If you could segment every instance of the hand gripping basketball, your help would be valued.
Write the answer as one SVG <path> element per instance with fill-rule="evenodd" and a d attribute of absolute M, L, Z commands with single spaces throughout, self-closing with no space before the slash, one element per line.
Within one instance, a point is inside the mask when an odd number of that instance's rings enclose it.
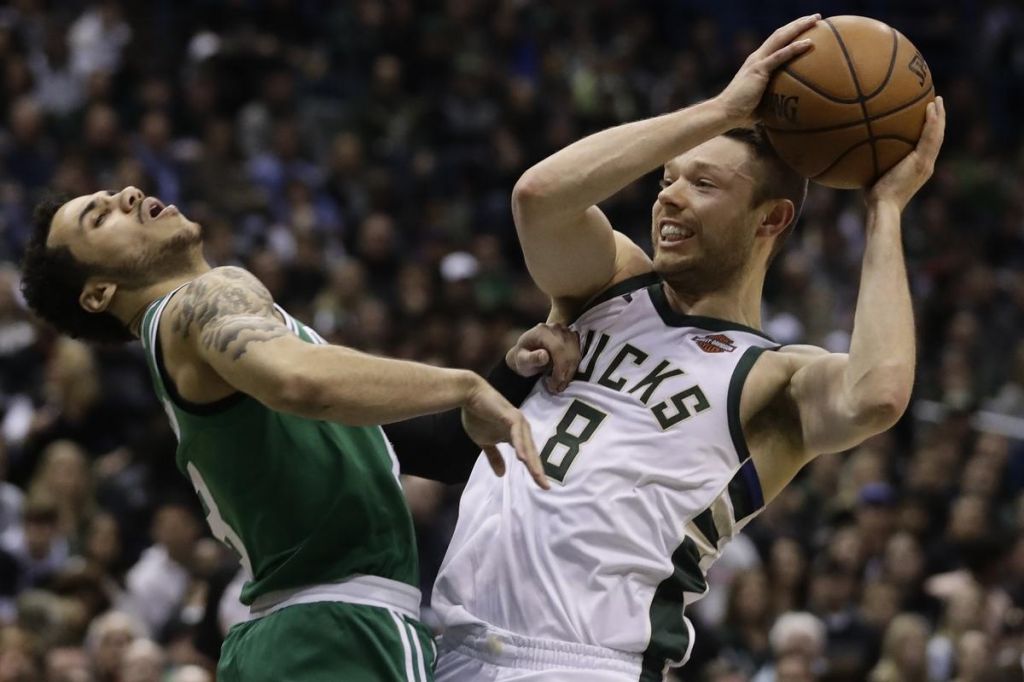
<path fill-rule="evenodd" d="M 869 189 L 866 197 L 869 203 L 891 203 L 902 211 L 910 200 L 931 176 L 944 138 L 945 120 L 944 101 L 938 96 L 934 101 L 928 104 L 925 123 L 921 136 L 914 150 L 887 172 Z"/>
<path fill-rule="evenodd" d="M 793 21 L 779 28 L 756 50 L 750 54 L 727 87 L 715 98 L 721 103 L 732 126 L 750 125 L 755 117 L 755 111 L 760 103 L 769 80 L 776 69 L 811 47 L 811 40 L 793 40 L 810 28 L 821 18 L 821 14 L 813 14 Z"/>

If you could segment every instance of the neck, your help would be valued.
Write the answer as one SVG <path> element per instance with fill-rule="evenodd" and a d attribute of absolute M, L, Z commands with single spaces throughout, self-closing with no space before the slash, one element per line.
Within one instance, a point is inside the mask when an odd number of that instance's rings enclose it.
<path fill-rule="evenodd" d="M 200 260 L 194 266 L 171 277 L 141 288 L 128 290 L 119 290 L 115 295 L 110 305 L 109 311 L 129 328 L 130 332 L 137 338 L 139 337 L 141 321 L 145 311 L 152 302 L 164 296 L 206 272 L 212 268 L 205 260 Z"/>
<path fill-rule="evenodd" d="M 747 277 L 741 276 L 713 290 L 703 291 L 686 283 L 666 279 L 664 284 L 666 299 L 673 310 L 682 314 L 710 317 L 738 323 L 756 329 L 761 329 L 761 305 L 764 277 Z"/>

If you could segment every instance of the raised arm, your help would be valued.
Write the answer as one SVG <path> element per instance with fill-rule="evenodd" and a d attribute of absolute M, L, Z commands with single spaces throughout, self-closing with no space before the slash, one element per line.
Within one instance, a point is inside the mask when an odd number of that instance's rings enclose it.
<path fill-rule="evenodd" d="M 928 107 L 925 128 L 915 151 L 880 179 L 867 194 L 866 244 L 849 354 L 778 352 L 791 369 L 782 402 L 793 406 L 793 435 L 798 441 L 790 452 L 797 453 L 788 465 L 778 459 L 759 468 L 767 498 L 776 493 L 804 463 L 818 454 L 845 450 L 894 425 L 907 409 L 914 382 L 915 348 L 913 313 L 901 239 L 901 213 L 909 201 L 931 175 L 943 139 L 945 114 L 941 97 Z"/>
<path fill-rule="evenodd" d="M 539 287 L 554 299 L 587 299 L 610 284 L 622 271 L 644 266 L 645 254 L 621 235 L 616 236 L 597 204 L 668 161 L 707 140 L 748 121 L 760 101 L 770 74 L 781 64 L 808 48 L 809 41 L 790 42 L 818 19 L 818 15 L 801 18 L 779 29 L 746 61 L 732 82 L 719 96 L 686 109 L 604 130 L 582 139 L 547 158 L 525 172 L 513 190 L 513 215 L 529 271 Z"/>
<path fill-rule="evenodd" d="M 339 346 L 307 344 L 290 332 L 276 312 L 271 295 L 255 276 L 239 268 L 216 268 L 191 283 L 178 295 L 181 300 L 168 311 L 174 316 L 170 324 L 196 358 L 229 385 L 274 409 L 312 419 L 328 420 L 351 425 L 378 425 L 453 408 L 462 408 L 470 436 L 488 453 L 493 465 L 500 456 L 493 444 L 510 441 L 539 484 L 546 485 L 526 419 L 475 373 L 377 357 Z"/>

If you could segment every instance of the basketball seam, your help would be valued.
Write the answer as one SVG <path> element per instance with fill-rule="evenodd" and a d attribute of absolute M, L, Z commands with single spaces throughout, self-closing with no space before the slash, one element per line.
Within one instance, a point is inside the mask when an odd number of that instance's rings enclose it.
<path fill-rule="evenodd" d="M 822 90 L 816 85 L 788 68 L 784 68 L 782 71 L 800 83 L 819 96 L 834 103 L 843 104 L 855 104 L 859 102 L 859 98 L 848 99 L 835 96 Z"/>
<path fill-rule="evenodd" d="M 889 27 L 893 38 L 893 44 L 891 56 L 889 64 L 885 78 L 879 86 L 871 93 L 864 96 L 868 101 L 881 93 L 891 78 L 893 73 L 898 51 L 898 33 L 891 27 Z"/>
<path fill-rule="evenodd" d="M 912 147 L 916 147 L 916 141 L 897 135 L 882 135 L 875 138 L 864 139 L 852 145 L 845 150 L 830 164 L 825 169 L 809 178 L 815 180 L 826 174 L 842 161 L 847 155 L 857 148 L 875 140 L 893 140 L 903 142 Z"/>
<path fill-rule="evenodd" d="M 928 88 L 928 89 L 909 101 L 893 109 L 871 115 L 866 119 L 857 120 L 816 128 L 789 129 L 771 126 L 764 124 L 764 128 L 770 132 L 792 134 L 808 134 L 830 132 L 847 128 L 862 124 L 866 120 L 871 121 L 875 121 L 900 112 L 912 106 L 930 94 L 934 91 L 934 84 Z"/>
<path fill-rule="evenodd" d="M 874 143 L 875 138 L 873 129 L 871 123 L 868 119 L 869 115 L 867 110 L 866 101 L 853 64 L 847 49 L 841 35 L 829 19 L 825 19 L 825 23 L 829 26 L 842 52 L 854 83 L 855 89 L 858 95 L 860 104 L 868 134 L 868 140 L 871 144 L 872 159 L 874 171 L 874 178 L 879 177 L 879 169 L 877 153 Z"/>

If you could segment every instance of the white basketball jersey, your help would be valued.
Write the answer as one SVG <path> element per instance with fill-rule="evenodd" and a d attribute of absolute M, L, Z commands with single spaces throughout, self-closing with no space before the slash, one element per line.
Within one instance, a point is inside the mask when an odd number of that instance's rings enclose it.
<path fill-rule="evenodd" d="M 583 356 L 575 379 L 561 395 L 553 395 L 539 382 L 523 405 L 553 488 L 540 490 L 506 447 L 507 474 L 496 478 L 483 458 L 478 461 L 461 500 L 458 524 L 435 585 L 432 604 L 446 628 L 484 623 L 525 636 L 594 645 L 642 655 L 644 671 L 659 675 L 666 665 L 679 665 L 688 655 L 694 638 L 683 608 L 707 592 L 705 572 L 725 544 L 764 506 L 761 488 L 746 447 L 739 418 L 739 400 L 745 379 L 758 354 L 777 345 L 758 331 L 726 321 L 678 314 L 669 307 L 661 285 L 653 275 L 629 280 L 603 294 L 572 326 L 582 336 Z"/>

